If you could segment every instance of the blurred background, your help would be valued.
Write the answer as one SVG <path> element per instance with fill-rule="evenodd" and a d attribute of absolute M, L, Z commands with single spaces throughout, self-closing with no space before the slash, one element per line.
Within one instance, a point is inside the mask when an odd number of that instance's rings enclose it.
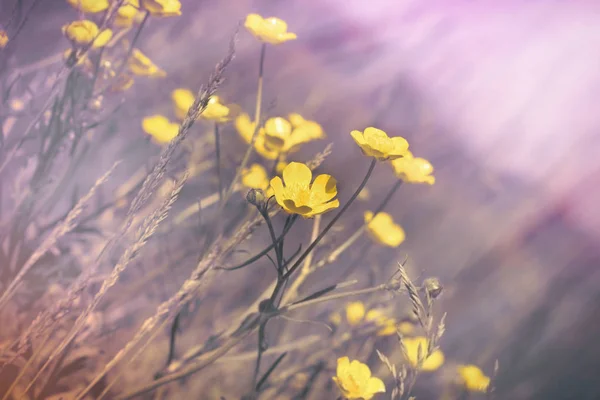
<path fill-rule="evenodd" d="M 407 240 L 398 251 L 385 252 L 384 263 L 392 263 L 408 254 L 415 277 L 438 276 L 445 286 L 441 306 L 447 313 L 447 330 L 440 344 L 447 358 L 476 364 L 491 372 L 496 358 L 499 362 L 498 399 L 600 399 L 600 141 L 597 97 L 600 87 L 600 1 L 581 1 L 348 0 L 182 0 L 182 17 L 150 20 L 138 44 L 169 76 L 134 86 L 119 114 L 118 133 L 77 176 L 87 181 L 100 175 L 120 157 L 126 160 L 117 173 L 122 182 L 160 150 L 145 141 L 138 121 L 146 115 L 170 111 L 170 92 L 178 86 L 198 88 L 224 54 L 237 25 L 251 12 L 283 18 L 299 40 L 268 49 L 265 67 L 265 101 L 267 112 L 276 115 L 297 111 L 322 124 L 335 149 L 322 168 L 338 178 L 341 199 L 348 197 L 368 166 L 348 132 L 372 125 L 409 140 L 413 152 L 432 161 L 437 179 L 435 186 L 402 186 L 388 210 L 407 232 Z M 64 50 L 68 46 L 58 28 L 78 14 L 62 0 L 43 0 L 37 4 L 16 45 L 15 64 L 22 66 Z M 254 103 L 259 44 L 242 28 L 234 62 L 226 74 L 222 96 L 251 112 Z M 392 180 L 392 171 L 382 167 L 368 186 L 373 199 L 357 208 L 374 207 Z M 305 148 L 297 158 L 308 158 L 321 148 L 322 144 Z M 232 127 L 224 135 L 237 136 Z M 189 199 L 199 195 L 188 190 Z"/>

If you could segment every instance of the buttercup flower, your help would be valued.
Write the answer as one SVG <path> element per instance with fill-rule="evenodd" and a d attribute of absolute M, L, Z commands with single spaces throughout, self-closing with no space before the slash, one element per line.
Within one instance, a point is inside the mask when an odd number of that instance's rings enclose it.
<path fill-rule="evenodd" d="M 371 372 L 368 366 L 356 360 L 350 361 L 348 357 L 342 357 L 337 360 L 337 365 L 336 376 L 332 378 L 344 396 L 348 399 L 362 399 L 369 400 L 377 393 L 385 393 L 385 385 L 381 379 L 371 376 Z"/>
<path fill-rule="evenodd" d="M 168 143 L 178 135 L 179 125 L 176 123 L 172 123 L 165 117 L 161 115 L 155 115 L 144 118 L 142 122 L 142 127 L 145 132 L 153 137 L 154 140 L 159 143 Z"/>
<path fill-rule="evenodd" d="M 140 12 L 139 0 L 126 0 L 122 6 L 118 8 L 114 21 L 115 26 L 123 28 L 131 27 L 134 22 L 142 21 L 141 20 L 143 13 Z"/>
<path fill-rule="evenodd" d="M 80 11 L 87 13 L 96 13 L 104 11 L 109 8 L 109 4 L 108 0 L 66 0 L 70 5 Z"/>
<path fill-rule="evenodd" d="M 141 0 L 140 2 L 141 8 L 149 12 L 151 16 L 168 17 L 173 16 L 177 16 L 181 15 L 181 4 L 179 0 Z"/>
<path fill-rule="evenodd" d="M 362 132 L 354 129 L 350 134 L 366 156 L 373 157 L 380 161 L 399 158 L 405 155 L 408 150 L 409 144 L 403 137 L 389 137 L 386 132 L 376 128 L 368 127 Z"/>
<path fill-rule="evenodd" d="M 202 112 L 201 117 L 205 119 L 210 120 L 221 123 L 226 122 L 230 120 L 233 113 L 232 108 L 228 106 L 221 103 L 219 96 L 213 95 L 209 100 L 207 105 L 204 111 Z"/>
<path fill-rule="evenodd" d="M 462 365 L 458 367 L 458 372 L 463 383 L 465 387 L 468 391 L 479 392 L 486 392 L 490 383 L 490 378 L 483 373 L 480 368 L 474 365 L 468 364 L 470 365 Z"/>
<path fill-rule="evenodd" d="M 62 31 L 66 38 L 70 40 L 73 46 L 85 46 L 91 43 L 93 48 L 100 48 L 106 45 L 112 37 L 112 32 L 110 29 L 106 29 L 100 32 L 98 27 L 94 22 L 87 20 L 81 20 L 72 22 L 63 26 Z"/>
<path fill-rule="evenodd" d="M 265 142 L 265 146 L 270 149 L 280 151 L 283 149 L 292 132 L 292 125 L 285 119 L 281 117 L 274 117 L 276 118 L 271 118 L 266 121 L 264 126 Z"/>
<path fill-rule="evenodd" d="M 367 223 L 367 231 L 374 241 L 385 246 L 396 247 L 400 245 L 405 239 L 405 232 L 399 225 L 395 224 L 390 214 L 383 212 L 379 212 L 373 219 L 373 213 L 370 211 L 366 211 L 364 215 L 365 223 Z"/>
<path fill-rule="evenodd" d="M 365 317 L 365 321 L 374 323 L 376 325 L 382 328 L 377 332 L 377 336 L 387 336 L 392 335 L 396 333 L 397 326 L 395 320 L 385 315 L 384 311 L 377 309 L 372 309 L 367 312 Z"/>
<path fill-rule="evenodd" d="M 425 183 L 431 185 L 435 183 L 435 178 L 432 174 L 434 170 L 430 162 L 424 158 L 414 157 L 410 151 L 407 151 L 404 157 L 391 161 L 391 164 L 397 177 L 408 183 Z"/>
<path fill-rule="evenodd" d="M 8 35 L 6 31 L 0 29 L 0 49 L 4 48 L 8 43 L 9 39 Z"/>
<path fill-rule="evenodd" d="M 266 191 L 269 187 L 269 181 L 267 173 L 265 169 L 262 165 L 254 163 L 248 168 L 242 171 L 241 180 L 242 184 L 248 188 L 259 189 Z"/>
<path fill-rule="evenodd" d="M 182 88 L 178 88 L 173 91 L 171 95 L 173 101 L 175 113 L 176 117 L 180 120 L 184 119 L 189 109 L 192 105 L 195 99 L 193 92 L 187 89 Z"/>
<path fill-rule="evenodd" d="M 166 73 L 152 62 L 151 60 L 138 49 L 133 49 L 129 62 L 129 70 L 134 74 L 139 76 L 158 77 L 165 77 Z"/>
<path fill-rule="evenodd" d="M 250 14 L 246 17 L 245 26 L 249 32 L 255 36 L 258 39 L 264 42 L 276 45 L 297 38 L 296 34 L 287 31 L 287 25 L 285 21 L 275 17 L 264 18 L 257 14 Z"/>
<path fill-rule="evenodd" d="M 307 120 L 298 113 L 292 113 L 288 115 L 288 119 L 292 125 L 294 129 L 293 135 L 298 136 L 305 137 L 308 139 L 312 140 L 324 138 L 326 136 L 320 124 L 316 122 L 311 120 Z"/>
<path fill-rule="evenodd" d="M 235 118 L 235 127 L 239 134 L 246 143 L 250 145 L 254 133 L 255 123 L 251 121 L 249 115 L 244 112 Z M 279 153 L 277 150 L 268 149 L 265 145 L 265 135 L 264 128 L 260 128 L 256 135 L 256 138 L 254 143 L 254 147 L 258 154 L 269 160 L 274 160 L 278 157 Z"/>
<path fill-rule="evenodd" d="M 426 355 L 428 343 L 427 338 L 423 337 L 415 337 L 413 338 L 403 338 L 404 345 L 407 351 L 408 359 L 407 361 L 411 364 L 413 368 L 417 368 L 418 364 L 418 359 L 419 345 L 421 348 L 421 352 L 422 356 Z M 420 370 L 424 371 L 435 371 L 445 362 L 444 354 L 438 349 L 431 354 L 428 358 L 424 360 Z"/>
<path fill-rule="evenodd" d="M 336 180 L 332 176 L 325 174 L 317 176 L 311 184 L 312 173 L 309 167 L 304 164 L 295 162 L 290 162 L 283 171 L 283 182 L 280 177 L 276 177 L 271 180 L 270 184 L 273 189 L 277 203 L 287 212 L 291 214 L 298 214 L 306 218 L 310 218 L 335 208 L 339 207 L 339 200 L 335 198 L 337 194 Z"/>
<path fill-rule="evenodd" d="M 349 324 L 352 326 L 358 325 L 363 319 L 365 315 L 365 307 L 363 303 L 359 301 L 355 302 L 351 302 L 347 304 L 346 309 L 346 318 Z"/>

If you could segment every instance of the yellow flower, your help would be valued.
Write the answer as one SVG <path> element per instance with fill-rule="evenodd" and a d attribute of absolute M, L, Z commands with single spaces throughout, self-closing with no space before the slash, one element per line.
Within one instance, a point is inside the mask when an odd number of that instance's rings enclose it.
<path fill-rule="evenodd" d="M 271 118 L 266 121 L 264 126 L 265 142 L 266 147 L 272 150 L 281 151 L 284 147 L 292 132 L 292 125 L 285 119 L 281 117 L 274 117 L 276 118 Z"/>
<path fill-rule="evenodd" d="M 373 157 L 380 161 L 399 158 L 405 155 L 408 150 L 409 144 L 403 137 L 389 137 L 386 132 L 376 128 L 368 127 L 363 132 L 356 130 L 351 131 L 351 135 L 366 156 Z"/>
<path fill-rule="evenodd" d="M 7 44 L 9 40 L 9 39 L 8 35 L 6 31 L 0 29 L 0 49 L 4 48 Z"/>
<path fill-rule="evenodd" d="M 410 151 L 408 151 L 403 158 L 398 159 L 391 161 L 391 164 L 397 177 L 408 183 L 425 183 L 431 185 L 435 183 L 435 178 L 432 174 L 434 170 L 430 162 L 424 158 L 414 157 Z"/>
<path fill-rule="evenodd" d="M 106 45 L 112 37 L 112 32 L 110 29 L 106 29 L 100 32 L 98 27 L 94 22 L 87 20 L 79 20 L 63 26 L 62 29 L 63 34 L 70 40 L 73 46 L 85 46 L 91 43 L 93 48 L 100 48 Z"/>
<path fill-rule="evenodd" d="M 254 163 L 249 168 L 242 171 L 241 180 L 242 184 L 248 188 L 255 189 L 267 190 L 269 186 L 269 181 L 267 173 L 265 169 L 262 165 Z"/>
<path fill-rule="evenodd" d="M 280 177 L 276 177 L 271 180 L 270 184 L 273 189 L 277 203 L 287 212 L 293 214 L 298 214 L 306 218 L 310 218 L 328 211 L 335 208 L 339 207 L 339 200 L 335 198 L 337 194 L 336 180 L 332 176 L 325 174 L 317 176 L 311 184 L 312 173 L 309 167 L 304 164 L 295 162 L 290 162 L 283 171 L 283 182 Z"/>
<path fill-rule="evenodd" d="M 351 302 L 346 305 L 346 318 L 349 324 L 352 326 L 358 325 L 363 319 L 365 315 L 365 307 L 363 303 L 359 301 L 355 302 Z"/>
<path fill-rule="evenodd" d="M 365 223 L 368 223 L 367 228 L 369 234 L 373 240 L 382 245 L 392 247 L 398 247 L 405 239 L 405 232 L 399 225 L 395 224 L 392 217 L 388 213 L 380 212 L 373 218 L 373 213 L 370 211 L 366 211 L 364 215 Z"/>
<path fill-rule="evenodd" d="M 381 328 L 377 333 L 377 336 L 387 336 L 392 335 L 396 333 L 397 327 L 396 323 L 394 319 L 386 316 L 382 310 L 376 309 L 371 309 L 366 313 L 365 319 L 367 322 L 371 322 Z"/>
<path fill-rule="evenodd" d="M 131 26 L 140 19 L 142 14 L 140 10 L 139 0 L 126 0 L 122 6 L 118 8 L 114 21 L 115 26 L 122 28 L 127 28 Z"/>
<path fill-rule="evenodd" d="M 66 0 L 70 5 L 80 11 L 90 13 L 96 13 L 104 11 L 109 8 L 109 4 L 108 0 Z"/>
<path fill-rule="evenodd" d="M 331 314 L 330 313 L 329 320 L 333 325 L 340 325 L 342 321 L 342 317 L 340 313 L 339 312 L 335 312 Z"/>
<path fill-rule="evenodd" d="M 158 77 L 165 77 L 166 73 L 152 62 L 151 60 L 138 49 L 133 49 L 129 63 L 129 70 L 134 74 L 139 76 Z"/>
<path fill-rule="evenodd" d="M 288 164 L 289 163 L 283 160 L 282 161 L 278 161 L 276 165 L 276 173 L 278 174 L 282 174 L 283 172 L 283 171 Z"/>
<path fill-rule="evenodd" d="M 371 196 L 370 192 L 366 186 L 365 186 L 358 195 L 357 198 L 362 201 L 364 201 L 369 200 Z"/>
<path fill-rule="evenodd" d="M 412 323 L 408 322 L 404 321 L 406 322 L 402 322 L 397 326 L 397 330 L 403 335 L 407 335 L 412 334 L 414 330 L 414 326 Z"/>
<path fill-rule="evenodd" d="M 408 359 L 407 361 L 411 364 L 413 368 L 418 368 L 418 363 L 419 347 L 420 345 L 422 357 L 426 355 L 428 343 L 427 338 L 423 337 L 416 337 L 412 338 L 405 338 L 402 340 L 407 351 Z M 438 349 L 431 354 L 428 358 L 424 360 L 420 370 L 424 371 L 435 371 L 445 362 L 444 354 Z"/>
<path fill-rule="evenodd" d="M 184 119 L 189 109 L 192 105 L 195 99 L 193 92 L 187 89 L 182 88 L 178 88 L 173 91 L 171 95 L 174 104 L 174 108 L 176 117 L 180 120 Z"/>
<path fill-rule="evenodd" d="M 309 138 L 311 140 L 324 138 L 326 136 L 320 124 L 316 122 L 311 120 L 307 120 L 298 113 L 291 113 L 288 115 L 288 119 L 294 128 L 294 133 L 295 135 Z"/>
<path fill-rule="evenodd" d="M 458 367 L 458 372 L 464 385 L 467 390 L 477 392 L 486 392 L 490 383 L 490 378 L 483 373 L 480 368 L 474 365 L 468 364 L 470 365 L 462 365 Z"/>
<path fill-rule="evenodd" d="M 172 123 L 165 117 L 161 115 L 152 115 L 154 116 L 145 117 L 142 122 L 142 127 L 145 132 L 153 137 L 156 142 L 161 143 L 168 143 L 177 136 L 179 129 L 179 125 L 176 123 Z"/>
<path fill-rule="evenodd" d="M 249 115 L 244 112 L 235 118 L 235 127 L 239 134 L 246 143 L 250 145 L 254 133 L 255 123 L 251 121 Z M 279 151 L 268 149 L 265 144 L 265 132 L 263 128 L 260 128 L 256 136 L 254 147 L 258 154 L 267 159 L 274 160 L 279 156 Z"/>
<path fill-rule="evenodd" d="M 377 393 L 385 393 L 385 385 L 381 379 L 371 376 L 371 372 L 368 366 L 356 360 L 350 361 L 348 357 L 342 357 L 337 359 L 337 365 L 336 376 L 332 378 L 344 396 L 349 399 L 362 399 L 369 400 Z"/>
<path fill-rule="evenodd" d="M 207 106 L 203 112 L 202 111 L 201 117 L 205 119 L 210 120 L 221 123 L 229 121 L 231 118 L 232 113 L 232 109 L 228 106 L 221 103 L 219 96 L 213 95 L 209 100 Z"/>
<path fill-rule="evenodd" d="M 150 13 L 150 15 L 164 17 L 177 16 L 181 15 L 181 4 L 179 0 L 141 0 L 141 7 Z"/>
<path fill-rule="evenodd" d="M 296 39 L 296 34 L 287 31 L 287 25 L 285 21 L 275 17 L 264 18 L 257 14 L 250 14 L 246 17 L 245 26 L 249 32 L 255 36 L 258 39 L 264 42 L 276 45 L 291 40 Z"/>

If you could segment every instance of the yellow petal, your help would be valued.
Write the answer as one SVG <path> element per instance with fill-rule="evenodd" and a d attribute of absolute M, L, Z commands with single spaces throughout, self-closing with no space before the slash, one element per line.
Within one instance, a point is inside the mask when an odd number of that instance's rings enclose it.
<path fill-rule="evenodd" d="M 364 138 L 363 133 L 357 130 L 354 130 L 350 132 L 352 137 L 358 145 L 362 147 L 365 143 L 365 139 Z"/>
<path fill-rule="evenodd" d="M 109 42 L 112 37 L 113 33 L 110 29 L 105 29 L 100 33 L 94 41 L 93 46 L 95 48 L 100 48 L 105 46 Z"/>
<path fill-rule="evenodd" d="M 305 164 L 296 162 L 290 162 L 285 168 L 283 172 L 283 179 L 286 186 L 291 185 L 295 185 L 306 186 L 310 185 L 312 177 L 312 173 L 310 169 Z"/>
<path fill-rule="evenodd" d="M 383 393 L 386 391 L 384 382 L 380 379 L 375 377 L 371 377 L 368 382 L 367 385 L 366 389 L 366 393 L 371 395 L 371 396 L 377 393 Z"/>
<path fill-rule="evenodd" d="M 337 181 L 330 175 L 326 174 L 322 174 L 317 176 L 312 184 L 311 189 L 312 194 L 313 192 L 313 198 L 318 199 L 317 201 L 324 203 L 334 198 L 337 194 Z"/>
<path fill-rule="evenodd" d="M 328 211 L 339 207 L 340 203 L 338 199 L 336 199 L 326 203 L 314 206 L 312 212 L 306 217 L 312 217 L 316 215 L 322 214 Z"/>
<path fill-rule="evenodd" d="M 282 207 L 284 207 L 284 188 L 282 180 L 280 177 L 275 177 L 271 179 L 270 183 L 270 187 L 273 189 L 277 203 Z"/>
<path fill-rule="evenodd" d="M 337 364 L 336 375 L 338 376 L 342 376 L 346 375 L 349 369 L 350 363 L 350 359 L 346 356 L 337 359 Z"/>
<path fill-rule="evenodd" d="M 359 324 L 362 320 L 365 314 L 365 307 L 362 302 L 358 301 L 359 302 L 351 302 L 347 304 L 346 309 L 346 319 L 350 325 L 355 325 Z"/>

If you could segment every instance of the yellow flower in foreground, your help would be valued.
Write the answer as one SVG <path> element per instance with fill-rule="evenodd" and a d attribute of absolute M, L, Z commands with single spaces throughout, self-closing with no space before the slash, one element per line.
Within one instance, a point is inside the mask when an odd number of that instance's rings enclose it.
<path fill-rule="evenodd" d="M 474 365 L 468 364 L 470 365 L 462 365 L 458 367 L 458 372 L 466 389 L 470 391 L 479 392 L 486 392 L 490 383 L 490 378 L 483 373 L 480 368 Z"/>
<path fill-rule="evenodd" d="M 381 379 L 371 376 L 371 372 L 368 366 L 356 360 L 350 361 L 348 357 L 342 357 L 337 360 L 337 366 L 336 375 L 333 379 L 344 396 L 348 399 L 362 399 L 369 400 L 377 393 L 385 393 L 385 385 Z"/>
<path fill-rule="evenodd" d="M 287 31 L 287 25 L 285 21 L 275 17 L 264 18 L 257 14 L 250 14 L 246 17 L 245 26 L 250 33 L 260 40 L 264 42 L 276 45 L 297 38 L 296 34 Z"/>
<path fill-rule="evenodd" d="M 165 77 L 166 73 L 152 62 L 151 60 L 138 49 L 133 49 L 129 62 L 129 70 L 134 74 L 139 76 L 158 77 Z"/>
<path fill-rule="evenodd" d="M 205 119 L 210 120 L 221 123 L 226 122 L 230 120 L 232 115 L 232 110 L 228 105 L 222 104 L 219 97 L 213 94 L 210 98 L 204 111 L 202 112 L 201 117 Z"/>
<path fill-rule="evenodd" d="M 262 165 L 254 163 L 248 168 L 242 171 L 241 181 L 243 185 L 248 188 L 255 189 L 267 190 L 269 186 L 269 181 L 267 173 L 265 168 Z"/>
<path fill-rule="evenodd" d="M 112 37 L 112 32 L 110 29 L 106 29 L 100 32 L 98 27 L 94 22 L 87 20 L 82 20 L 78 21 L 75 21 L 65 25 L 62 28 L 63 33 L 71 42 L 73 46 L 85 46 L 91 43 L 93 48 L 100 48 L 106 45 Z"/>
<path fill-rule="evenodd" d="M 397 177 L 408 183 L 425 183 L 431 185 L 435 183 L 435 178 L 432 174 L 434 170 L 430 162 L 424 158 L 414 157 L 409 150 L 404 157 L 391 161 L 391 164 Z"/>
<path fill-rule="evenodd" d="M 115 26 L 123 28 L 131 27 L 134 22 L 138 22 L 143 14 L 140 11 L 139 0 L 126 0 L 122 6 L 118 8 L 114 21 Z"/>
<path fill-rule="evenodd" d="M 104 11 L 109 8 L 109 4 L 108 0 L 66 0 L 70 5 L 80 11 L 88 13 L 96 13 Z"/>
<path fill-rule="evenodd" d="M 411 364 L 413 368 L 417 368 L 418 364 L 419 346 L 421 347 L 421 353 L 423 357 L 427 352 L 428 340 L 424 337 L 415 337 L 413 338 L 403 338 L 404 345 L 407 351 L 408 359 L 407 361 Z M 431 354 L 428 358 L 424 360 L 420 370 L 424 371 L 435 371 L 445 362 L 444 354 L 438 349 Z"/>
<path fill-rule="evenodd" d="M 181 4 L 179 0 L 141 0 L 141 8 L 149 12 L 151 16 L 168 17 L 173 16 L 177 16 L 181 15 Z"/>
<path fill-rule="evenodd" d="M 361 322 L 365 315 L 365 307 L 363 303 L 359 301 L 355 302 L 351 302 L 346 305 L 346 318 L 348 322 L 351 326 L 357 325 Z"/>
<path fill-rule="evenodd" d="M 178 135 L 179 125 L 176 123 L 172 123 L 165 117 L 161 115 L 155 115 L 153 116 L 145 117 L 142 122 L 142 127 L 145 132 L 153 137 L 156 142 L 160 143 L 168 143 Z"/>
<path fill-rule="evenodd" d="M 0 49 L 4 48 L 8 43 L 9 39 L 7 32 L 1 29 L 0 30 Z"/>
<path fill-rule="evenodd" d="M 171 97 L 173 101 L 175 113 L 176 117 L 180 120 L 184 119 L 189 109 L 192 105 L 195 99 L 195 97 L 192 91 L 187 89 L 182 88 L 178 88 L 172 92 Z"/>
<path fill-rule="evenodd" d="M 332 176 L 325 174 L 317 176 L 311 184 L 312 174 L 310 169 L 306 164 L 292 162 L 287 165 L 283 171 L 283 182 L 280 177 L 276 177 L 271 180 L 270 184 L 273 189 L 277 203 L 287 212 L 291 214 L 298 214 L 306 218 L 310 218 L 328 211 L 335 208 L 339 207 L 339 200 L 335 198 L 337 194 L 336 180 Z"/>
<path fill-rule="evenodd" d="M 367 228 L 369 234 L 373 240 L 380 244 L 391 247 L 398 247 L 405 239 L 405 232 L 399 225 L 395 224 L 390 214 L 383 212 L 379 212 L 373 219 L 373 213 L 370 211 L 366 211 L 364 215 L 365 223 L 368 223 Z"/>
<path fill-rule="evenodd" d="M 363 132 L 356 130 L 351 131 L 351 135 L 366 156 L 373 157 L 380 161 L 399 158 L 405 155 L 408 150 L 409 146 L 408 142 L 403 137 L 389 137 L 386 132 L 376 128 L 368 127 Z"/>

